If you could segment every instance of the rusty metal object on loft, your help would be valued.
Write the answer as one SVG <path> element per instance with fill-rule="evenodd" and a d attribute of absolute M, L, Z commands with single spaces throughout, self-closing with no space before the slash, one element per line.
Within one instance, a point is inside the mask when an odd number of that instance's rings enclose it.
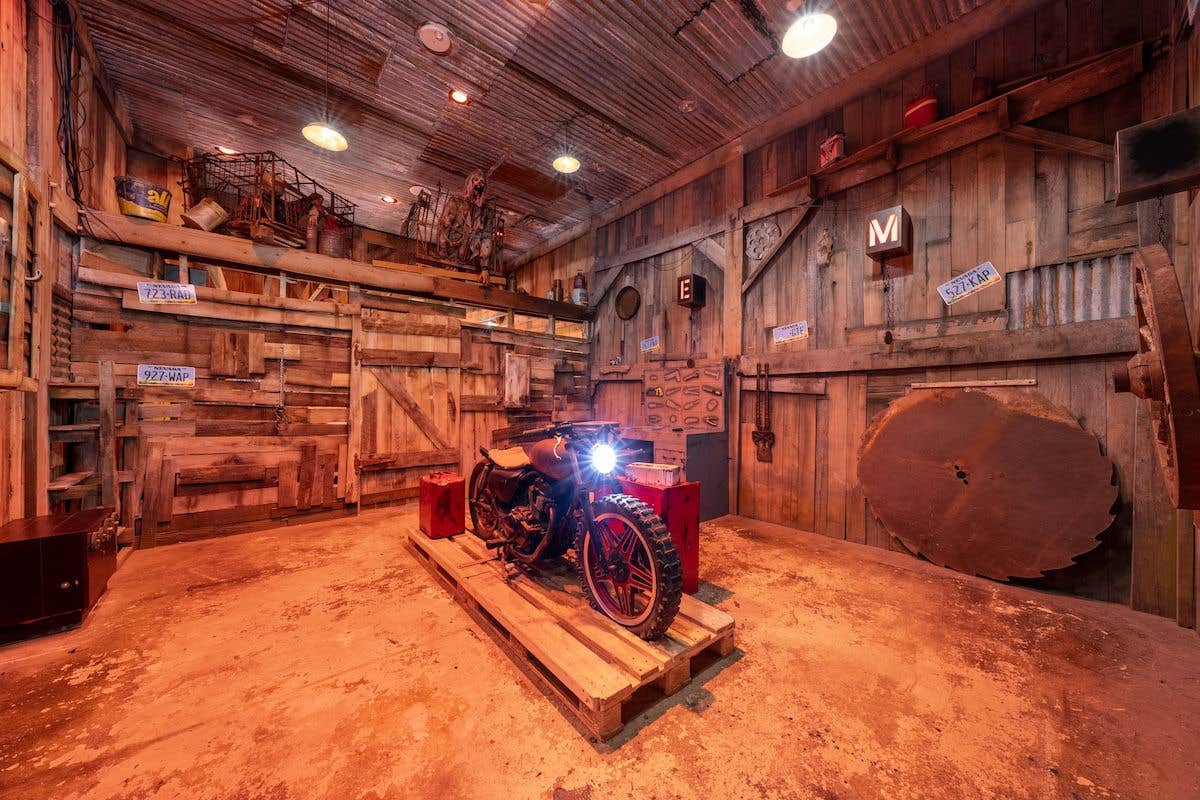
<path fill-rule="evenodd" d="M 759 363 L 757 367 L 756 382 L 756 404 L 755 429 L 752 433 L 752 440 L 756 449 L 756 459 L 761 462 L 772 462 L 773 458 L 772 452 L 775 442 L 775 435 L 771 429 L 771 419 L 769 375 L 769 367 L 765 364 Z"/>
<path fill-rule="evenodd" d="M 934 563 L 967 573 L 1003 580 L 1013 577 L 1037 577 L 1048 570 L 1071 566 L 1074 558 L 1097 547 L 1097 537 L 1111 525 L 1117 493 L 1112 463 L 1101 454 L 1098 441 L 1067 412 L 1036 393 L 1013 389 L 947 389 L 915 392 L 894 401 L 868 428 L 860 448 L 858 473 L 863 492 L 883 527 L 912 550 Z"/>
<path fill-rule="evenodd" d="M 1158 461 L 1169 497 L 1176 508 L 1200 509 L 1200 357 L 1194 350 L 1183 299 L 1173 264 L 1161 244 L 1138 249 L 1133 258 L 1134 299 L 1139 337 L 1139 350 L 1128 362 L 1113 368 L 1114 389 L 1119 392 L 1130 392 L 1148 402 Z"/>

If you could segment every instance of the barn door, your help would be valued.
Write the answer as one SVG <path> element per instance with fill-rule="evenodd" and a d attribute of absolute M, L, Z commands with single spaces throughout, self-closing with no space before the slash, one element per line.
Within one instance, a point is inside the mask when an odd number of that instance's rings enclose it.
<path fill-rule="evenodd" d="M 352 399 L 359 407 L 351 409 L 351 446 L 356 455 L 357 480 L 351 500 L 366 504 L 416 497 L 420 476 L 438 468 L 454 469 L 458 467 L 460 440 L 461 355 L 460 322 L 457 318 L 433 314 L 403 313 L 364 308 L 352 353 Z"/>

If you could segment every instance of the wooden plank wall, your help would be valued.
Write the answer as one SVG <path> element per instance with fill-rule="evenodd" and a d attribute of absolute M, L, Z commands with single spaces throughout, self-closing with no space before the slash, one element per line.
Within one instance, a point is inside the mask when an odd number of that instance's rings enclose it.
<path fill-rule="evenodd" d="M 1084 258 L 1140 244 L 1137 208 L 1115 206 L 1112 166 L 1097 159 L 1051 151 L 994 137 L 828 197 L 809 225 L 780 254 L 744 298 L 743 352 L 752 355 L 884 344 L 889 332 L 893 341 L 1009 328 L 1007 305 L 1031 300 L 1027 295 L 1006 297 L 1006 286 L 993 287 L 948 309 L 935 292 L 936 286 L 988 259 L 1004 274 L 1064 263 L 1077 266 L 1089 294 L 1068 307 L 1084 320 L 1118 315 L 1107 306 L 1128 311 L 1116 296 L 1127 289 L 1128 273 Z M 775 394 L 772 408 L 777 439 L 774 464 L 760 464 L 753 459 L 754 395 L 741 395 L 741 468 L 738 487 L 744 514 L 882 548 L 900 548 L 875 521 L 856 482 L 857 445 L 869 421 L 914 382 L 1034 377 L 1040 393 L 1070 410 L 1114 461 L 1121 486 L 1120 514 L 1098 548 L 1074 565 L 1035 583 L 1175 618 L 1178 516 L 1164 496 L 1144 413 L 1130 396 L 1112 393 L 1108 369 L 1120 357 L 1070 360 L 967 364 L 959 367 L 809 376 L 827 380 L 826 395 Z M 1168 3 L 1068 2 L 1054 2 L 960 51 L 867 94 L 830 115 L 746 154 L 746 198 L 751 203 L 810 172 L 817 143 L 829 132 L 844 130 L 850 152 L 901 129 L 903 104 L 929 82 L 936 82 L 941 109 L 953 114 L 970 106 L 971 79 L 980 74 L 1001 83 L 1165 32 Z M 1142 100 L 1165 76 L 1154 70 L 1138 81 L 1037 121 L 1039 127 L 1098 141 L 1112 141 L 1116 131 L 1143 119 Z M 863 253 L 868 213 L 902 203 L 914 220 L 913 257 L 886 273 Z M 772 327 L 802 319 L 810 323 L 810 339 L 776 346 L 770 339 Z M 1022 316 L 1063 323 L 1076 321 L 1032 306 Z M 827 235 L 833 241 L 827 267 L 817 252 L 818 239 Z M 1186 251 L 1186 235 L 1169 243 Z M 776 218 L 782 228 L 789 220 L 787 211 Z"/>
<path fill-rule="evenodd" d="M 50 471 L 47 429 L 50 423 L 45 377 L 49 373 L 52 336 L 51 289 L 61 272 L 70 275 L 72 247 L 76 234 L 73 218 L 74 203 L 63 194 L 65 168 L 58 150 L 59 90 L 54 71 L 55 30 L 51 0 L 21 0 L 0 6 L 0 110 L 0 152 L 24 162 L 31 193 L 41 199 L 34 222 L 37 233 L 32 241 L 36 267 L 46 276 L 43 283 L 31 286 L 30 375 L 40 380 L 38 392 L 21 393 L 0 388 L 0 522 L 28 513 L 44 513 L 47 509 L 45 487 Z M 76 81 L 79 91 L 76 101 L 79 145 L 85 170 L 81 187 L 84 199 L 100 208 L 116 210 L 112 178 L 125 170 L 125 143 L 109 102 L 98 87 L 106 82 L 86 57 L 91 48 L 83 31 L 79 37 L 85 52 Z M 12 173 L 0 181 L 0 194 L 11 200 Z M 60 207 L 51 215 L 51 201 Z"/>
<path fill-rule="evenodd" d="M 691 203 L 653 203 L 593 233 L 597 270 L 592 286 L 605 284 L 605 266 L 659 243 L 673 246 L 626 266 L 613 288 L 635 284 L 643 294 L 643 311 L 628 324 L 614 318 L 611 295 L 601 301 L 594 326 L 593 377 L 601 377 L 613 358 L 637 367 L 639 340 L 659 334 L 672 354 L 740 352 L 742 368 L 758 357 L 806 351 L 827 353 L 831 364 L 863 347 L 887 348 L 887 343 L 1115 318 L 1128 318 L 1128 265 L 1108 256 L 1160 240 L 1174 253 L 1184 291 L 1194 299 L 1200 290 L 1189 243 L 1196 224 L 1196 208 L 1172 201 L 1165 206 L 1115 207 L 1111 163 L 995 135 L 827 197 L 752 284 L 742 300 L 740 343 L 729 343 L 721 302 L 760 265 L 733 252 L 718 265 L 700 253 L 721 253 L 727 237 L 703 228 L 742 208 L 726 232 L 762 217 L 759 210 L 814 169 L 817 145 L 829 132 L 845 131 L 850 154 L 901 130 L 904 103 L 934 82 L 943 117 L 969 108 L 974 77 L 986 77 L 998 86 L 1138 41 L 1157 41 L 1180 16 L 1176 0 L 1132 4 L 1113 0 L 1052 0 L 1037 10 L 951 54 L 869 91 L 822 118 L 747 152 L 736 164 L 743 185 L 696 182 L 681 193 Z M 896 546 L 872 519 L 856 480 L 856 449 L 869 420 L 914 382 L 1032 377 L 1041 393 L 1070 410 L 1112 458 L 1122 487 L 1118 518 L 1098 549 L 1072 568 L 1047 576 L 1039 584 L 1117 602 L 1193 624 L 1194 613 L 1184 610 L 1195 583 L 1186 517 L 1171 509 L 1158 482 L 1145 415 L 1131 397 L 1112 393 L 1107 370 L 1123 356 L 1101 354 L 1067 359 L 1000 362 L 994 357 L 956 366 L 805 374 L 805 389 L 774 392 L 775 462 L 761 465 L 753 456 L 754 394 L 743 391 L 731 404 L 740 416 L 740 465 L 735 480 L 741 513 L 878 547 Z M 1190 66 L 1181 47 L 1168 58 L 1155 51 L 1140 79 L 1035 121 L 1037 128 L 1108 143 L 1118 129 L 1184 106 L 1197 59 L 1193 43 Z M 885 272 L 864 254 L 866 213 L 903 203 L 914 219 L 914 257 Z M 947 309 L 935 287 L 986 259 L 1007 275 L 1004 283 Z M 614 373 L 596 389 L 596 413 L 637 425 L 643 399 Z M 672 304 L 676 274 L 710 267 L 719 289 L 705 310 L 692 314 Z M 811 338 L 778 346 L 770 340 L 773 326 L 808 320 Z M 772 219 L 784 231 L 802 210 L 780 202 Z M 543 270 L 568 258 L 556 250 L 532 262 Z M 690 230 L 707 240 L 673 241 L 671 237 Z M 736 287 L 721 273 L 740 268 Z"/>
<path fill-rule="evenodd" d="M 195 306 L 143 306 L 122 283 L 137 280 L 128 265 L 152 264 L 147 252 L 109 246 L 103 250 L 118 261 L 87 251 L 71 305 L 69 368 L 52 389 L 61 424 L 51 429 L 57 476 L 97 475 L 99 479 L 56 496 L 94 504 L 106 477 L 114 474 L 127 526 L 140 526 L 142 546 L 278 523 L 294 516 L 414 498 L 421 476 L 437 469 L 469 471 L 480 447 L 504 442 L 506 432 L 562 419 L 590 417 L 585 342 L 464 322 L 468 310 L 357 293 L 353 304 L 289 301 L 295 309 L 288 318 L 261 306 L 262 296 L 228 292 L 230 303 L 208 298 Z M 508 410 L 502 404 L 501 387 L 506 353 L 529 356 L 532 370 L 530 403 Z M 195 367 L 196 387 L 138 387 L 139 363 Z M 113 376 L 112 437 L 120 443 L 113 464 L 105 462 L 105 371 Z M 99 403 L 89 402 L 99 385 Z"/>

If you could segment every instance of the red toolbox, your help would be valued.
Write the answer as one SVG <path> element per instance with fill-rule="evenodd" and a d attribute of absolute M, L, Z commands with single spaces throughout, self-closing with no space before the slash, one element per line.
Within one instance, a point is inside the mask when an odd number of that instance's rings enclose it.
<path fill-rule="evenodd" d="M 419 522 L 420 530 L 431 538 L 436 539 L 445 538 L 462 533 L 465 528 L 465 482 L 462 476 L 449 472 L 436 472 L 421 478 L 419 492 Z"/>
<path fill-rule="evenodd" d="M 648 504 L 664 521 L 680 554 L 683 576 L 683 591 L 693 595 L 698 589 L 700 491 L 701 484 L 697 482 L 688 482 L 666 487 L 652 486 L 621 478 L 622 491 Z"/>

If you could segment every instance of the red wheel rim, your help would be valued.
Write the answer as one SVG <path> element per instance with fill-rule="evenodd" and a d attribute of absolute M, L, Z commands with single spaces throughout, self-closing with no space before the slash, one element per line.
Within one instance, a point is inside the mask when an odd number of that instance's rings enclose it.
<path fill-rule="evenodd" d="M 624 625 L 631 626 L 640 624 L 649 618 L 653 610 L 659 586 L 649 547 L 642 534 L 621 515 L 610 513 L 596 517 L 596 525 L 586 536 L 582 556 L 582 570 L 594 598 L 605 614 Z"/>

